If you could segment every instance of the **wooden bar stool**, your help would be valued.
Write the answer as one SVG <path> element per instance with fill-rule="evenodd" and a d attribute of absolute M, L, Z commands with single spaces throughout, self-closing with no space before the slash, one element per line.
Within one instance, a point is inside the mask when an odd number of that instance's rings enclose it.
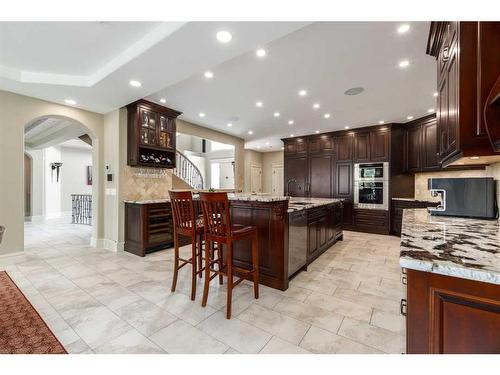
<path fill-rule="evenodd" d="M 226 315 L 227 319 L 231 319 L 232 289 L 245 279 L 245 276 L 252 275 L 254 286 L 254 298 L 259 299 L 259 282 L 258 259 L 257 236 L 257 228 L 253 226 L 233 225 L 231 222 L 229 203 L 227 193 L 204 193 L 200 192 L 200 200 L 202 208 L 205 234 L 205 274 L 204 289 L 202 301 L 202 306 L 206 306 L 208 297 L 209 287 L 210 281 L 218 275 L 220 284 L 222 284 L 222 277 L 227 275 L 227 308 Z M 250 238 L 252 241 L 252 270 L 247 270 L 233 265 L 233 245 L 235 241 Z M 211 259 L 212 243 L 217 243 L 217 259 Z M 236 271 L 243 276 L 233 283 L 233 272 Z M 218 270 L 214 269 L 214 264 L 218 264 Z M 225 254 L 222 251 L 222 244 L 224 244 Z"/>
<path fill-rule="evenodd" d="M 203 270 L 202 265 L 202 260 L 203 256 L 202 249 L 202 242 L 204 229 L 202 224 L 202 220 L 198 218 L 195 212 L 191 191 L 183 191 L 177 192 L 169 191 L 173 216 L 174 238 L 174 273 L 171 290 L 173 292 L 175 291 L 178 277 L 178 271 L 187 264 L 192 264 L 192 275 L 191 300 L 195 300 L 196 290 L 196 276 L 202 277 Z M 179 235 L 190 237 L 192 241 L 192 251 L 191 258 L 187 259 L 180 258 L 179 253 Z"/>

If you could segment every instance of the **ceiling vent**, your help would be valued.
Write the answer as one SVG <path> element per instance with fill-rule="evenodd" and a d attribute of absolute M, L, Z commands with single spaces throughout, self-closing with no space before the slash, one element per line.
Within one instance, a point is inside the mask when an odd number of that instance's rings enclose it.
<path fill-rule="evenodd" d="M 352 96 L 361 94 L 364 90 L 364 88 L 362 87 L 353 87 L 355 88 L 351 88 L 345 91 L 344 94 L 347 95 Z"/>

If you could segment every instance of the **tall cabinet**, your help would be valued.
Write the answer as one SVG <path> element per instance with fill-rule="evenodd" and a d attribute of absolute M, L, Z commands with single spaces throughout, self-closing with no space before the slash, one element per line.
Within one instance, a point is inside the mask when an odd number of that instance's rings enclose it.
<path fill-rule="evenodd" d="M 354 190 L 354 163 L 386 162 L 391 159 L 391 125 L 362 128 L 354 131 L 344 131 L 299 137 L 283 139 L 285 146 L 285 193 L 298 197 L 305 197 L 340 198 L 344 199 L 342 221 L 344 228 L 349 229 L 387 233 L 389 232 L 389 211 L 355 209 L 353 204 Z"/>
<path fill-rule="evenodd" d="M 500 22 L 456 22 L 443 21 L 431 23 L 426 53 L 433 56 L 437 59 L 437 123 L 436 134 L 439 161 L 444 167 L 462 158 L 476 156 L 500 155 L 500 147 L 493 147 L 496 143 L 500 146 L 500 73 Z"/>

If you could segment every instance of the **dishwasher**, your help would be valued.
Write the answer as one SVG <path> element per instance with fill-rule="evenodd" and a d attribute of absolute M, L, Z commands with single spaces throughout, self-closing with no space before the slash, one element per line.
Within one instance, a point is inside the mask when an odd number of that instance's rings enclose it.
<path fill-rule="evenodd" d="M 307 210 L 305 209 L 294 211 L 289 213 L 288 248 L 289 246 L 288 257 L 288 276 L 289 278 L 307 265 Z"/>

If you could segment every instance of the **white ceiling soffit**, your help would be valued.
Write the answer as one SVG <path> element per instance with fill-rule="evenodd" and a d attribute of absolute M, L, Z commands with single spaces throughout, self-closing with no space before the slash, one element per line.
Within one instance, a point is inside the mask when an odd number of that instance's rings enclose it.
<path fill-rule="evenodd" d="M 213 79 L 204 79 L 203 75 L 194 76 L 151 95 L 149 99 L 167 98 L 166 105 L 183 112 L 182 118 L 195 123 L 244 138 L 246 142 L 245 147 L 265 151 L 280 150 L 282 143 L 279 138 L 329 131 L 342 130 L 346 126 L 353 128 L 392 122 L 407 122 L 407 116 L 419 117 L 428 114 L 428 110 L 436 106 L 433 94 L 436 90 L 435 60 L 425 52 L 429 26 L 429 22 L 411 22 L 409 32 L 402 34 L 396 32 L 401 23 L 393 22 L 318 22 L 307 26 L 262 46 L 268 53 L 260 60 L 253 49 L 242 55 L 210 68 L 214 75 Z M 352 87 L 363 87 L 364 91 L 360 95 L 348 96 L 343 93 Z M 409 66 L 401 70 L 398 64 L 405 59 L 409 59 Z M 307 95 L 302 97 L 297 94 L 302 89 L 307 90 Z M 256 101 L 263 101 L 263 107 L 256 107 Z M 274 112 L 280 112 L 280 117 L 274 117 Z M 315 103 L 321 106 L 317 109 L 312 108 Z M 200 111 L 204 113 L 204 117 L 199 116 Z M 323 117 L 328 113 L 330 118 Z"/>
<path fill-rule="evenodd" d="M 306 25 L 300 22 L 195 22 L 187 23 L 175 22 L 153 23 L 129 22 L 75 22 L 47 22 L 43 23 L 0 23 L 0 89 L 61 103 L 67 98 L 75 99 L 78 107 L 102 113 L 106 113 L 192 76 L 202 74 L 203 71 L 281 37 Z M 231 31 L 233 38 L 229 44 L 218 43 L 214 34 L 222 29 Z M 129 85 L 130 79 L 142 82 L 142 87 L 134 88 Z M 116 48 L 117 39 L 128 43 L 119 43 L 122 48 Z M 107 60 L 102 62 L 103 56 L 107 56 Z M 32 56 L 25 51 L 33 51 Z M 109 49 L 115 53 L 110 56 Z M 116 36 L 123 35 L 122 40 Z"/>
<path fill-rule="evenodd" d="M 60 144 L 67 141 L 78 137 L 86 133 L 86 130 L 79 124 L 73 121 L 66 119 L 54 117 L 49 117 L 35 122 L 25 129 L 25 143 L 29 148 L 36 149 L 42 149 Z"/>

